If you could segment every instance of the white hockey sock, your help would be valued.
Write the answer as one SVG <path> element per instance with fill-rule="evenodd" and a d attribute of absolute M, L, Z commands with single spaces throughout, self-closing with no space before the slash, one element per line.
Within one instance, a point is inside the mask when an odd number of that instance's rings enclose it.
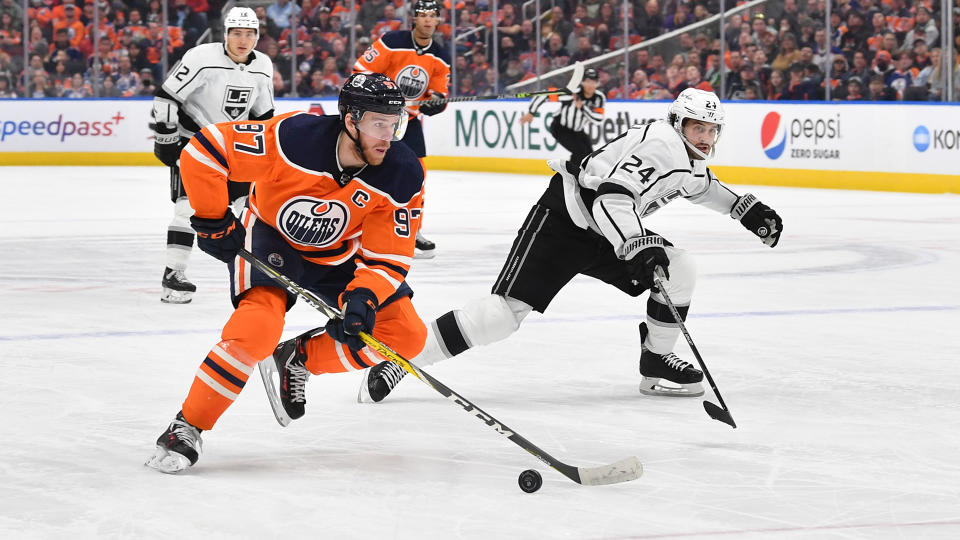
<path fill-rule="evenodd" d="M 686 251 L 667 246 L 665 250 L 670 261 L 668 269 L 670 276 L 664 283 L 664 288 L 685 322 L 696 280 L 696 267 L 692 257 Z M 649 350 L 658 354 L 666 354 L 672 352 L 680 333 L 679 327 L 674 317 L 662 296 L 657 292 L 651 291 L 647 304 L 647 325 L 649 333 L 643 345 Z"/>
<path fill-rule="evenodd" d="M 178 270 L 185 270 L 193 246 L 195 233 L 190 225 L 189 218 L 193 215 L 193 210 L 185 196 L 177 200 L 173 219 L 168 227 L 167 239 L 166 262 L 167 267 Z"/>
<path fill-rule="evenodd" d="M 468 303 L 463 309 L 449 312 L 438 318 L 429 325 L 427 339 L 424 349 L 414 362 L 419 366 L 426 366 L 457 355 L 475 346 L 489 344 L 506 338 L 518 329 L 523 319 L 532 311 L 532 307 L 521 301 L 496 295 L 490 295 L 481 299 Z"/>

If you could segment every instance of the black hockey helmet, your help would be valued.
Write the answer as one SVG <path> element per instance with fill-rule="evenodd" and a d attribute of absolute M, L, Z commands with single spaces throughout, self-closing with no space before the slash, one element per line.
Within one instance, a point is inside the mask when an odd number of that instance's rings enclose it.
<path fill-rule="evenodd" d="M 583 75 L 583 79 L 590 79 L 596 81 L 599 79 L 597 70 L 591 67 L 585 69 Z"/>
<path fill-rule="evenodd" d="M 412 12 L 415 17 L 417 13 L 433 11 L 439 16 L 441 12 L 441 8 L 440 3 L 436 0 L 415 0 L 412 11 Z"/>
<path fill-rule="evenodd" d="M 359 121 L 362 117 L 364 112 L 371 111 L 387 114 L 395 114 L 403 116 L 405 104 L 405 99 L 396 83 L 388 77 L 379 73 L 354 73 L 347 78 L 339 93 L 338 104 L 341 120 L 345 120 L 347 113 L 355 114 L 355 120 Z"/>

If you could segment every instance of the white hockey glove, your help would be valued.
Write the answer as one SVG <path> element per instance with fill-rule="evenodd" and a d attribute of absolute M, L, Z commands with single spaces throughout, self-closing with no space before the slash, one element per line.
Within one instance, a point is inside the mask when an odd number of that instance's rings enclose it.
<path fill-rule="evenodd" d="M 761 202 L 752 194 L 748 193 L 738 199 L 731 210 L 731 217 L 739 221 L 745 227 L 761 239 L 763 243 L 773 248 L 777 245 L 782 231 L 782 218 L 773 210 Z"/>

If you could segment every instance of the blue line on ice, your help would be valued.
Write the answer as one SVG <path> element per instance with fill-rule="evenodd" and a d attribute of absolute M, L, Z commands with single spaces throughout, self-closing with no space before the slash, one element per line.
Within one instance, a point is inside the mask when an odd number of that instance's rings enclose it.
<path fill-rule="evenodd" d="M 691 313 L 691 319 L 702 318 L 770 317 L 818 315 L 889 313 L 953 311 L 960 310 L 960 305 L 942 305 L 938 306 L 903 306 L 860 308 L 804 309 L 773 311 L 756 311 L 701 313 Z M 114 338 L 175 335 L 204 333 L 208 334 L 217 333 L 220 329 L 172 329 L 150 330 L 112 331 L 18 335 L 0 335 L 0 342 L 7 342 L 41 340 L 55 340 L 93 338 Z M 604 316 L 560 317 L 551 317 L 547 316 L 528 319 L 527 324 L 540 324 L 633 319 L 640 315 L 617 314 Z M 288 325 L 285 330 L 307 330 L 309 326 Z"/>

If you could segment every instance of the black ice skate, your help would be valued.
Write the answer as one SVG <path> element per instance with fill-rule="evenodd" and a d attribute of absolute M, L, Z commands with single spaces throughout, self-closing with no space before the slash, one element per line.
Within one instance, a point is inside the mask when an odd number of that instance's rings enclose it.
<path fill-rule="evenodd" d="M 384 361 L 366 370 L 358 394 L 358 402 L 363 403 L 374 403 L 382 401 L 392 390 L 407 373 L 404 369 L 392 362 L 388 361 Z"/>
<path fill-rule="evenodd" d="M 653 396 L 692 397 L 702 396 L 704 392 L 701 382 L 703 378 L 703 373 L 688 362 L 684 361 L 672 352 L 661 355 L 646 349 L 644 345 L 648 331 L 645 323 L 640 323 L 641 343 L 641 357 L 639 363 L 639 369 L 642 379 L 639 388 L 640 393 Z M 672 384 L 663 384 L 664 379 Z"/>
<path fill-rule="evenodd" d="M 271 357 L 259 363 L 261 377 L 264 383 L 270 403 L 276 418 L 282 426 L 288 425 L 292 420 L 301 418 L 305 413 L 305 387 L 311 373 L 304 366 L 307 357 L 305 346 L 307 340 L 311 338 L 314 331 L 310 331 L 297 337 L 279 344 Z M 277 374 L 279 393 L 274 385 L 274 374 Z"/>
<path fill-rule="evenodd" d="M 185 420 L 181 412 L 175 417 L 166 430 L 157 440 L 157 446 L 154 454 L 144 465 L 164 473 L 171 474 L 178 473 L 195 464 L 199 458 L 202 444 L 201 435 L 201 430 L 190 424 Z"/>
<path fill-rule="evenodd" d="M 416 236 L 415 251 L 415 258 L 422 259 L 429 259 L 434 257 L 436 247 L 435 243 L 427 239 L 418 231 Z"/>
<path fill-rule="evenodd" d="M 191 302 L 193 294 L 196 290 L 196 286 L 187 280 L 183 270 L 177 270 L 167 267 L 164 271 L 162 281 L 162 292 L 161 301 L 165 303 L 183 304 Z"/>

